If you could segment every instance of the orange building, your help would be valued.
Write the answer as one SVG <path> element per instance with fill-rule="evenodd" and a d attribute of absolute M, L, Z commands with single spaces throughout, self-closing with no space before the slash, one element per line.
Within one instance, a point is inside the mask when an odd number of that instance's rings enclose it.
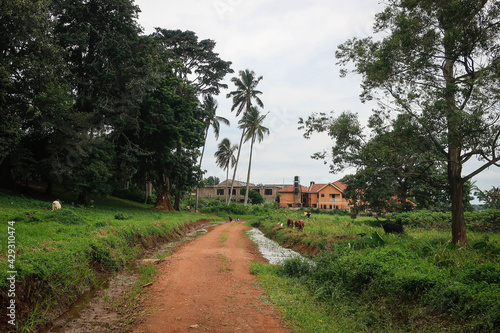
<path fill-rule="evenodd" d="M 311 182 L 310 187 L 298 186 L 290 185 L 278 191 L 280 195 L 280 207 L 284 208 L 301 207 L 319 208 L 320 209 L 333 210 L 337 209 L 348 210 L 349 206 L 347 201 L 344 197 L 344 191 L 348 185 L 339 181 L 325 184 L 317 184 Z"/>
<path fill-rule="evenodd" d="M 279 208 L 288 208 L 303 207 L 304 203 L 304 196 L 308 189 L 302 185 L 297 187 L 293 185 L 288 185 L 278 191 L 279 197 Z"/>

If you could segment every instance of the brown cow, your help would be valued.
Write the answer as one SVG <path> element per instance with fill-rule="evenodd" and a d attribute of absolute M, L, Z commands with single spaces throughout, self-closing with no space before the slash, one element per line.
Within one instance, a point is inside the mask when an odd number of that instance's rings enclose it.
<path fill-rule="evenodd" d="M 288 219 L 287 221 L 287 225 L 288 227 L 292 227 L 293 228 L 294 223 L 292 219 Z"/>
<path fill-rule="evenodd" d="M 233 220 L 233 219 L 230 215 L 229 217 L 229 222 L 232 222 Z"/>
<path fill-rule="evenodd" d="M 305 226 L 304 221 L 305 220 L 300 220 L 296 222 L 295 223 L 295 227 L 299 229 L 299 230 L 303 230 L 304 226 Z"/>

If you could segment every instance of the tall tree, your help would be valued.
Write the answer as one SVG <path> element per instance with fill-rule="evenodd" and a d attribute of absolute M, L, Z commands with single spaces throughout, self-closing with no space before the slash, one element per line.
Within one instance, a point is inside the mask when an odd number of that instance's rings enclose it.
<path fill-rule="evenodd" d="M 76 170 L 84 174 L 92 171 L 87 163 L 82 163 L 90 152 L 95 149 L 108 149 L 107 155 L 115 155 L 115 149 L 119 150 L 119 156 L 127 155 L 126 147 L 131 140 L 123 137 L 126 131 L 137 130 L 140 104 L 143 100 L 150 74 L 148 69 L 150 56 L 146 54 L 146 40 L 140 37 L 141 28 L 137 23 L 138 7 L 130 0 L 54 0 L 52 4 L 52 14 L 57 23 L 54 35 L 60 46 L 67 50 L 65 59 L 70 72 L 65 78 L 75 95 L 71 111 L 79 120 L 73 129 L 76 133 L 55 154 L 59 162 L 59 171 L 68 170 L 58 176 L 69 179 L 68 185 L 74 182 L 71 178 Z M 108 179 L 99 183 L 106 188 L 112 180 L 112 170 L 101 173 L 111 175 Z M 69 152 L 74 157 L 69 164 L 65 163 Z M 103 139 L 110 141 L 113 145 L 100 145 Z M 114 165 L 106 163 L 102 167 Z"/>
<path fill-rule="evenodd" d="M 226 171 L 226 181 L 225 198 L 227 203 L 228 197 L 228 178 L 230 166 L 235 166 L 236 160 L 234 153 L 238 148 L 237 144 L 233 146 L 228 138 L 224 138 L 218 146 L 218 149 L 214 155 L 216 158 L 216 162 L 219 167 Z"/>
<path fill-rule="evenodd" d="M 467 236 L 464 214 L 463 195 L 464 183 L 491 166 L 499 166 L 500 156 L 500 131 L 498 101 L 500 93 L 500 44 L 498 38 L 500 31 L 500 2 L 491 0 L 449 0 L 437 1 L 389 0 L 385 10 L 376 16 L 375 31 L 383 36 L 378 40 L 354 38 L 340 45 L 336 54 L 340 65 L 354 64 L 353 72 L 361 74 L 363 79 L 361 99 L 365 101 L 375 99 L 379 101 L 379 115 L 387 121 L 393 120 L 392 113 L 406 114 L 414 123 L 421 136 L 433 144 L 435 153 L 434 161 L 444 161 L 447 166 L 447 176 L 452 208 L 452 242 L 466 244 Z M 464 164 L 477 158 L 482 164 L 466 175 L 462 175 Z M 341 71 L 342 76 L 349 72 L 347 68 Z"/>
<path fill-rule="evenodd" d="M 264 135 L 269 135 L 269 130 L 267 127 L 263 126 L 263 122 L 267 115 L 268 114 L 262 115 L 257 107 L 252 106 L 249 112 L 245 114 L 243 118 L 239 121 L 240 126 L 238 127 L 241 129 L 246 130 L 245 138 L 245 142 L 251 141 L 249 161 L 247 177 L 245 194 L 244 205 L 247 205 L 248 201 L 248 197 L 249 189 L 251 168 L 253 148 L 255 141 L 261 142 L 264 138 Z"/>
<path fill-rule="evenodd" d="M 229 126 L 230 122 L 225 118 L 216 114 L 217 109 L 218 105 L 217 101 L 210 95 L 206 95 L 201 106 L 204 113 L 205 133 L 204 142 L 200 159 L 199 164 L 200 170 L 202 165 L 202 160 L 204 155 L 209 129 L 212 128 L 216 139 L 217 141 L 219 136 L 220 130 L 220 123 L 223 123 Z M 196 195 L 195 211 L 199 210 L 198 209 L 199 195 L 199 190 L 197 186 Z"/>
<path fill-rule="evenodd" d="M 208 136 L 209 129 L 212 128 L 216 140 L 218 140 L 220 132 L 220 124 L 222 123 L 229 126 L 230 122 L 228 119 L 223 117 L 216 114 L 218 105 L 217 101 L 210 95 L 206 95 L 203 100 L 201 107 L 203 111 L 204 116 L 205 130 L 204 143 L 201 155 L 199 164 L 201 169 L 201 167 L 207 140 Z"/>
<path fill-rule="evenodd" d="M 214 52 L 215 45 L 215 41 L 208 39 L 199 41 L 195 33 L 191 31 L 172 30 L 157 28 L 155 32 L 151 35 L 162 50 L 162 54 L 165 64 L 167 64 L 174 60 L 180 61 L 182 66 L 169 67 L 173 74 L 187 82 L 188 80 L 197 95 L 218 95 L 221 89 L 225 89 L 229 86 L 222 82 L 226 74 L 235 72 L 230 68 L 231 62 L 220 59 L 219 54 Z"/>
<path fill-rule="evenodd" d="M 144 102 L 141 108 L 141 130 L 135 139 L 148 154 L 142 161 L 141 172 L 145 172 L 155 188 L 157 198 L 155 209 L 169 210 L 180 209 L 180 196 L 183 192 L 190 191 L 196 184 L 201 174 L 196 162 L 199 155 L 199 149 L 202 145 L 204 124 L 197 109 L 197 99 L 193 89 L 181 79 L 177 77 L 166 77 Z"/>
<path fill-rule="evenodd" d="M 63 58 L 65 54 L 63 48 L 59 47 L 54 38 L 54 22 L 51 18 L 50 11 L 51 1 L 43 0 L 24 1 L 13 0 L 0 2 L 0 176 L 0 185 L 10 187 L 22 180 L 27 181 L 49 172 L 50 166 L 48 159 L 51 150 L 65 138 L 57 128 L 66 126 L 67 131 L 76 123 L 67 113 L 72 99 L 71 90 L 63 78 L 67 73 Z"/>
<path fill-rule="evenodd" d="M 262 76 L 256 77 L 255 72 L 247 69 L 243 71 L 239 71 L 239 77 L 234 77 L 230 80 L 236 86 L 236 90 L 232 91 L 227 94 L 227 98 L 232 98 L 232 106 L 231 111 L 237 110 L 236 114 L 237 118 L 243 110 L 243 117 L 249 112 L 252 105 L 252 100 L 254 100 L 259 107 L 263 108 L 264 106 L 259 97 L 262 93 L 262 92 L 256 89 L 257 85 L 263 78 Z M 231 202 L 232 194 L 240 155 L 244 137 L 246 132 L 246 128 L 243 128 L 237 155 L 235 167 L 234 168 L 228 204 Z"/>

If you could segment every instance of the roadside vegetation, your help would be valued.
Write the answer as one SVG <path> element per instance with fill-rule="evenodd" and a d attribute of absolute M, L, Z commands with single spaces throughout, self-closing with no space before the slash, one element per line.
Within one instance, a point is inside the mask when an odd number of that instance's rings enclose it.
<path fill-rule="evenodd" d="M 84 292 L 103 283 L 108 276 L 127 267 L 133 260 L 149 249 L 164 242 L 180 238 L 188 225 L 200 219 L 221 220 L 214 215 L 194 214 L 187 212 L 167 212 L 152 210 L 151 206 L 111 197 L 97 201 L 90 206 L 74 205 L 69 199 L 63 201 L 63 209 L 52 211 L 50 202 L 36 200 L 0 191 L 0 219 L 5 230 L 0 235 L 0 289 L 4 291 L 8 290 L 8 261 L 7 221 L 15 221 L 15 245 L 16 295 L 16 331 L 29 331 L 59 315 Z M 2 305 L 8 302 L 7 293 L 1 292 L 0 297 Z M 2 316 L 1 331 L 8 331 L 9 327 L 3 321 L 7 316 Z"/>
<path fill-rule="evenodd" d="M 273 266 L 254 264 L 251 269 L 258 277 L 272 302 L 281 310 L 297 332 L 464 332 L 495 332 L 500 326 L 500 275 L 499 258 L 500 250 L 499 217 L 500 211 L 491 210 L 466 214 L 469 226 L 469 245 L 460 247 L 450 241 L 451 214 L 422 211 L 392 215 L 390 220 L 402 222 L 405 228 L 404 235 L 384 234 L 381 225 L 387 220 L 370 217 L 362 217 L 352 220 L 349 216 L 317 214 L 306 220 L 305 231 L 301 232 L 286 227 L 286 218 L 298 219 L 303 217 L 302 212 L 275 211 L 252 222 L 270 237 L 281 243 L 309 253 L 315 264 L 298 259 L 289 260 L 282 265 Z"/>

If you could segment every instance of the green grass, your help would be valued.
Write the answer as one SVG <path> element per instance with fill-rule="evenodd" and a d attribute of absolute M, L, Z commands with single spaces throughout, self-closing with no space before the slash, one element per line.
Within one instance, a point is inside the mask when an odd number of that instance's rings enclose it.
<path fill-rule="evenodd" d="M 282 243 L 299 245 L 306 244 L 320 251 L 314 259 L 315 266 L 292 260 L 275 267 L 255 265 L 252 269 L 259 278 L 273 303 L 279 307 L 295 330 L 301 332 L 472 332 L 493 332 L 500 327 L 500 268 L 499 264 L 500 240 L 498 233 L 492 232 L 484 233 L 468 231 L 470 247 L 458 247 L 450 243 L 451 232 L 442 226 L 438 229 L 426 226 L 405 226 L 405 233 L 401 235 L 384 234 L 381 224 L 385 221 L 368 218 L 352 220 L 348 217 L 317 214 L 306 220 L 304 232 L 278 226 L 289 218 L 296 220 L 302 217 L 299 212 L 276 211 L 259 220 L 262 231 Z M 494 227 L 487 227 L 482 230 L 494 230 Z"/>
<path fill-rule="evenodd" d="M 200 219 L 222 219 L 213 215 L 182 212 L 164 212 L 152 210 L 150 206 L 111 197 L 97 201 L 90 207 L 75 206 L 63 201 L 61 210 L 51 211 L 51 203 L 22 197 L 0 192 L 0 222 L 3 230 L 0 235 L 0 289 L 7 290 L 7 272 L 11 270 L 8 265 L 8 221 L 14 221 L 15 235 L 15 263 L 16 277 L 17 331 L 29 331 L 39 323 L 52 319 L 60 311 L 64 309 L 85 291 L 96 286 L 100 276 L 108 274 L 124 269 L 128 263 L 147 249 L 166 241 L 180 238 L 186 225 Z M 2 292 L 0 296 L 2 305 L 8 301 L 6 293 Z"/>

